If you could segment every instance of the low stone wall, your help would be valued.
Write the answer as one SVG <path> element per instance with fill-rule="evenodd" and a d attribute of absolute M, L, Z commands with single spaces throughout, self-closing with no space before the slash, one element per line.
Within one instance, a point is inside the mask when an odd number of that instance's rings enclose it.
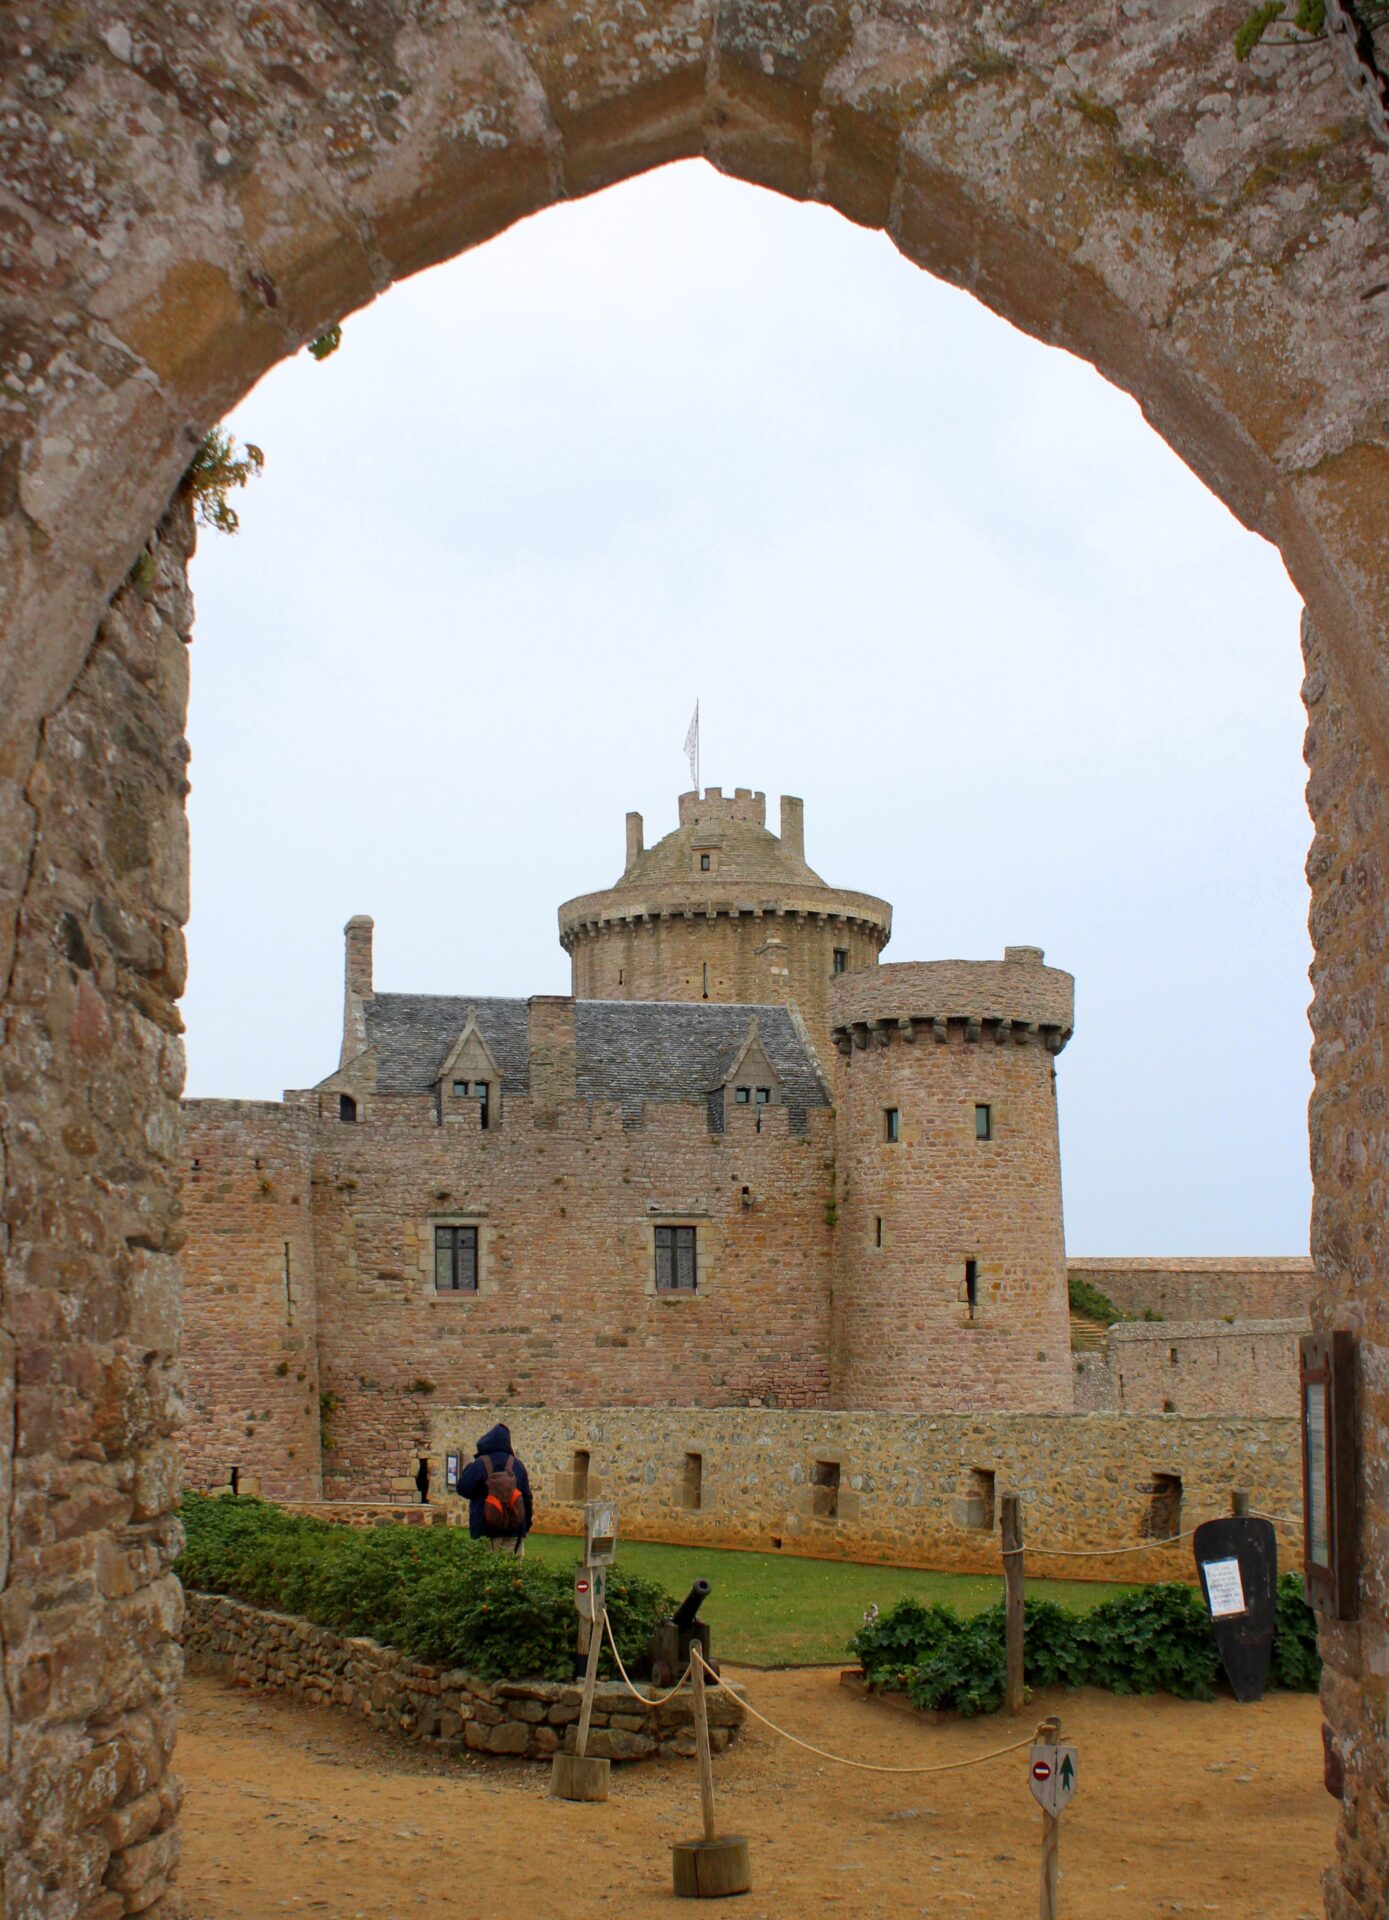
<path fill-rule="evenodd" d="M 1301 1510 L 1301 1436 L 1296 1418 L 1115 1414 L 911 1414 L 769 1409 L 507 1407 L 434 1409 L 431 1444 L 441 1485 L 447 1451 L 472 1458 L 474 1438 L 499 1418 L 507 1420 L 535 1491 L 537 1527 L 556 1534 L 580 1531 L 584 1497 L 613 1497 L 621 1507 L 621 1537 L 968 1572 L 999 1573 L 999 1497 L 1006 1489 L 1021 1493 L 1025 1534 L 1038 1552 L 1030 1570 L 1077 1578 L 1144 1581 L 1194 1577 L 1190 1543 L 1091 1558 L 1042 1558 L 1040 1548 L 1136 1547 L 1229 1511 L 1231 1490 L 1247 1488 L 1257 1509 L 1295 1517 Z M 1297 1526 L 1279 1529 L 1283 1565 L 1300 1565 L 1301 1541 Z"/>
<path fill-rule="evenodd" d="M 1073 1355 L 1076 1411 L 1276 1416 L 1298 1416 L 1298 1341 L 1311 1328 L 1306 1316 L 1290 1319 L 1203 1322 L 1121 1323 L 1109 1329 L 1103 1349 Z"/>
<path fill-rule="evenodd" d="M 579 1686 L 537 1681 L 486 1682 L 473 1675 L 417 1662 L 368 1638 L 346 1638 L 298 1617 L 260 1609 L 230 1597 L 189 1591 L 183 1643 L 190 1668 L 226 1673 L 239 1683 L 289 1692 L 311 1704 L 346 1707 L 382 1730 L 457 1753 L 470 1752 L 540 1759 L 575 1748 L 581 1693 Z M 620 1683 L 601 1683 L 597 1686 L 588 1753 L 618 1761 L 643 1759 L 658 1753 L 693 1756 L 694 1743 L 688 1695 L 657 1705 L 640 1702 Z M 711 1746 L 722 1752 L 743 1718 L 738 1691 L 719 1687 L 707 1693 Z"/>
<path fill-rule="evenodd" d="M 1218 1319 L 1271 1319 L 1306 1315 L 1316 1281 L 1314 1263 L 1306 1257 L 1169 1258 L 1068 1258 L 1067 1278 L 1085 1281 L 1108 1297 L 1121 1312 L 1137 1318 L 1150 1311 L 1166 1321 L 1195 1322 Z"/>

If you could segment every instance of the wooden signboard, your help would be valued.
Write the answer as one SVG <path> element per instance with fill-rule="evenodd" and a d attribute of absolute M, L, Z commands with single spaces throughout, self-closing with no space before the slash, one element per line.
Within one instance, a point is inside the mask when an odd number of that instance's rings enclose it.
<path fill-rule="evenodd" d="M 1193 1535 L 1193 1551 L 1222 1664 L 1238 1701 L 1248 1703 L 1262 1699 L 1272 1650 L 1276 1620 L 1277 1553 L 1275 1528 L 1269 1520 L 1240 1515 L 1209 1520 L 1198 1527 Z"/>

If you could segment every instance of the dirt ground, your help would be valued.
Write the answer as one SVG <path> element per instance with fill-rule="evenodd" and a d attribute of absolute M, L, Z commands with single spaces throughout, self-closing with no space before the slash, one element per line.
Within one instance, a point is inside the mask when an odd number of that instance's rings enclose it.
<path fill-rule="evenodd" d="M 533 1920 L 546 1915 L 654 1920 L 690 1910 L 671 1895 L 668 1844 L 700 1830 L 694 1765 L 673 1760 L 616 1768 L 607 1805 L 575 1805 L 547 1798 L 548 1766 L 495 1760 L 447 1761 L 386 1738 L 347 1714 L 238 1690 L 207 1676 L 189 1676 L 178 1764 L 188 1787 L 182 1890 L 190 1920 L 270 1920 L 287 1913 L 340 1920 Z M 1225 1920 L 1316 1920 L 1319 1870 L 1331 1857 L 1335 1807 L 1320 1783 L 1319 1709 L 1314 1697 L 1276 1694 L 1256 1706 L 1125 1699 L 1092 1692 L 1038 1696 L 1022 1730 L 1044 1711 L 1056 1712 L 1079 1751 L 1078 1793 L 1061 1826 L 1063 1920 L 1214 1914 Z M 721 1830 L 749 1835 L 755 1890 L 733 1909 L 747 1920 L 811 1920 L 818 1914 L 886 1920 L 975 1916 L 982 1920 L 1025 1920 L 1036 1911 L 1041 1816 L 1028 1792 L 1025 1752 L 960 1772 L 919 1778 L 874 1776 L 821 1761 L 751 1724 L 715 1766 Z M 928 1726 L 839 1688 L 835 1671 L 731 1672 L 765 1713 L 820 1746 L 893 1765 L 961 1758 L 1008 1743 L 1010 1722 Z"/>

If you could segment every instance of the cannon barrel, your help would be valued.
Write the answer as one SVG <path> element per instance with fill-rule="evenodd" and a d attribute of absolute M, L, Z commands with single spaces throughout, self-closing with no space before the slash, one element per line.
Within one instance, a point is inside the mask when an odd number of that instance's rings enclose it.
<path fill-rule="evenodd" d="M 710 1581 L 701 1578 L 694 1581 L 686 1597 L 674 1615 L 674 1623 L 679 1630 L 686 1632 L 695 1625 L 701 1605 L 710 1592 Z"/>

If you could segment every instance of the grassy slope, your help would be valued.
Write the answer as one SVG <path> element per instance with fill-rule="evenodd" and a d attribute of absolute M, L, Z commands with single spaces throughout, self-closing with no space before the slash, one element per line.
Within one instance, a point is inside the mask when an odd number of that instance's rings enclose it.
<path fill-rule="evenodd" d="M 848 1662 L 847 1643 L 871 1601 L 884 1611 L 901 1598 L 940 1602 L 968 1616 L 990 1604 L 1002 1593 L 1002 1578 L 937 1573 L 759 1553 L 634 1542 L 619 1544 L 619 1562 L 631 1572 L 653 1579 L 681 1597 L 696 1577 L 709 1578 L 713 1590 L 703 1612 L 713 1628 L 715 1654 L 735 1662 L 765 1666 Z M 1080 1611 L 1130 1589 L 1109 1583 L 1028 1580 L 1028 1596 L 1051 1599 Z M 573 1566 L 580 1544 L 572 1538 L 536 1534 L 527 1542 L 527 1553 L 557 1568 Z"/>

